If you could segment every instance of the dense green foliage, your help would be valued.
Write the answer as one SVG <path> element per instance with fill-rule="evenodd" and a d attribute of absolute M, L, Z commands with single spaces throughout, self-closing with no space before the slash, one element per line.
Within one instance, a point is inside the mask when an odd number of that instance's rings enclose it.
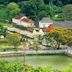
<path fill-rule="evenodd" d="M 62 5 L 70 3 L 72 3 L 72 0 L 45 0 L 43 1 L 47 4 L 51 3 L 49 4 L 54 4 L 59 6 Z M 29 1 L 27 0 L 0 0 L 0 3 L 4 3 L 8 2 L 6 3 L 13 2 L 17 2 L 18 3 L 22 1 Z"/>
<path fill-rule="evenodd" d="M 65 5 L 64 8 L 64 16 L 65 20 L 72 20 L 72 15 L 71 17 L 72 13 L 72 5 L 70 3 L 69 5 Z"/>
<path fill-rule="evenodd" d="M 63 69 L 63 70 L 60 71 L 56 69 L 52 69 L 51 67 L 41 67 L 43 66 L 34 67 L 29 65 L 25 65 L 21 62 L 14 62 L 10 63 L 4 60 L 0 60 L 0 71 L 3 72 L 72 72 L 72 65 L 68 66 L 68 67 Z"/>
<path fill-rule="evenodd" d="M 39 21 L 39 20 L 43 18 L 44 17 L 50 17 L 54 20 L 60 20 L 58 21 L 62 20 L 66 20 L 64 19 L 68 20 L 72 20 L 71 16 L 72 18 L 71 14 L 72 16 L 71 12 L 72 14 L 71 10 L 72 12 L 72 7 L 71 9 L 72 5 L 67 5 L 72 3 L 72 1 L 70 0 L 6 0 L 8 1 L 4 0 L 0 0 L 0 21 L 2 19 L 9 20 L 10 21 L 12 17 L 18 14 L 22 14 L 26 15 L 31 18 L 36 22 L 37 25 Z M 12 9 L 9 7 L 12 7 L 12 5 L 15 5 L 13 7 L 16 7 Z M 14 3 L 15 2 L 17 3 Z"/>
<path fill-rule="evenodd" d="M 10 19 L 9 18 L 7 12 L 7 8 L 2 8 L 4 7 L 0 8 L 0 22 L 7 22 L 5 21 Z"/>

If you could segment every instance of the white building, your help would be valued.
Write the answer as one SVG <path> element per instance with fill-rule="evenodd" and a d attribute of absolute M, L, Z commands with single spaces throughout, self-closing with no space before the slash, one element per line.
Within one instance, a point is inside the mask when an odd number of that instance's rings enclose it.
<path fill-rule="evenodd" d="M 39 28 L 46 28 L 50 25 L 54 23 L 53 22 L 50 18 L 46 17 L 43 18 L 43 19 L 39 21 Z"/>
<path fill-rule="evenodd" d="M 34 27 L 34 23 L 32 19 L 30 19 L 25 16 L 14 16 L 16 17 L 12 18 L 12 22 L 16 24 L 16 25 L 20 25 L 24 27 Z"/>

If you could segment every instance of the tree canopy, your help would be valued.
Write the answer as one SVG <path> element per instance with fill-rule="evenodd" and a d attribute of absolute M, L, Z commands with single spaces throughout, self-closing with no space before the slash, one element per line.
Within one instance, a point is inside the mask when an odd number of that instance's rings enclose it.
<path fill-rule="evenodd" d="M 10 0 L 4 1 L 6 0 L 0 0 L 0 2 L 8 2 L 4 4 L 5 8 L 8 9 L 8 14 L 4 16 L 4 13 L 3 15 L 4 17 L 8 16 L 9 18 L 7 19 L 9 19 L 18 14 L 23 14 L 27 16 L 28 16 L 28 17 L 33 19 L 38 26 L 39 19 L 40 20 L 44 17 L 49 17 L 54 20 L 66 20 L 64 19 L 68 20 L 72 20 L 71 16 L 72 18 L 72 13 L 71 15 L 72 11 L 71 13 L 72 7 L 71 9 L 72 6 L 71 5 L 72 1 L 70 0 Z M 55 17 L 56 16 L 58 17 Z"/>
<path fill-rule="evenodd" d="M 47 34 L 46 34 L 45 38 L 49 41 L 51 39 L 55 40 L 57 46 L 56 46 L 59 50 L 61 44 L 62 45 L 69 45 L 69 43 L 72 43 L 72 31 L 67 29 L 54 29 L 51 31 Z"/>

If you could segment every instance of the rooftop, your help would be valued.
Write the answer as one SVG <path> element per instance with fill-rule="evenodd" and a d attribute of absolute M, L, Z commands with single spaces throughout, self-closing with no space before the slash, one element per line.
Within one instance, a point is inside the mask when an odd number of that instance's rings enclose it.
<path fill-rule="evenodd" d="M 32 20 L 32 19 L 25 18 L 20 21 L 22 21 L 30 23 L 34 22 Z"/>
<path fill-rule="evenodd" d="M 21 21 L 28 22 L 28 23 L 32 23 L 33 21 L 33 20 L 28 18 L 25 16 L 16 16 L 13 18 L 18 19 Z"/>
<path fill-rule="evenodd" d="M 50 18 L 46 17 L 45 17 L 41 20 L 39 21 L 42 23 L 53 23 L 53 22 Z"/>
<path fill-rule="evenodd" d="M 20 19 L 24 16 L 16 16 L 12 18 L 19 19 Z"/>

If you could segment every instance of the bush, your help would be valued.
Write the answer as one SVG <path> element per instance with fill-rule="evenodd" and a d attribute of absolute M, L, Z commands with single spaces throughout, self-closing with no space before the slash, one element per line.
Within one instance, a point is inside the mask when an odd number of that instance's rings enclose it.
<path fill-rule="evenodd" d="M 72 65 L 68 66 L 68 67 L 63 69 L 62 72 L 72 72 Z"/>
<path fill-rule="evenodd" d="M 59 17 L 55 18 L 57 17 L 52 17 L 52 20 L 57 21 L 64 21 L 66 19 Z"/>
<path fill-rule="evenodd" d="M 34 67 L 29 65 L 25 65 L 21 62 L 15 62 L 11 63 L 10 61 L 10 63 L 4 60 L 0 60 L 0 72 L 72 72 L 72 65 L 71 65 L 66 68 L 65 67 L 62 71 L 56 70 L 58 69 L 55 70 L 50 67 L 42 67 L 44 66 Z"/>

